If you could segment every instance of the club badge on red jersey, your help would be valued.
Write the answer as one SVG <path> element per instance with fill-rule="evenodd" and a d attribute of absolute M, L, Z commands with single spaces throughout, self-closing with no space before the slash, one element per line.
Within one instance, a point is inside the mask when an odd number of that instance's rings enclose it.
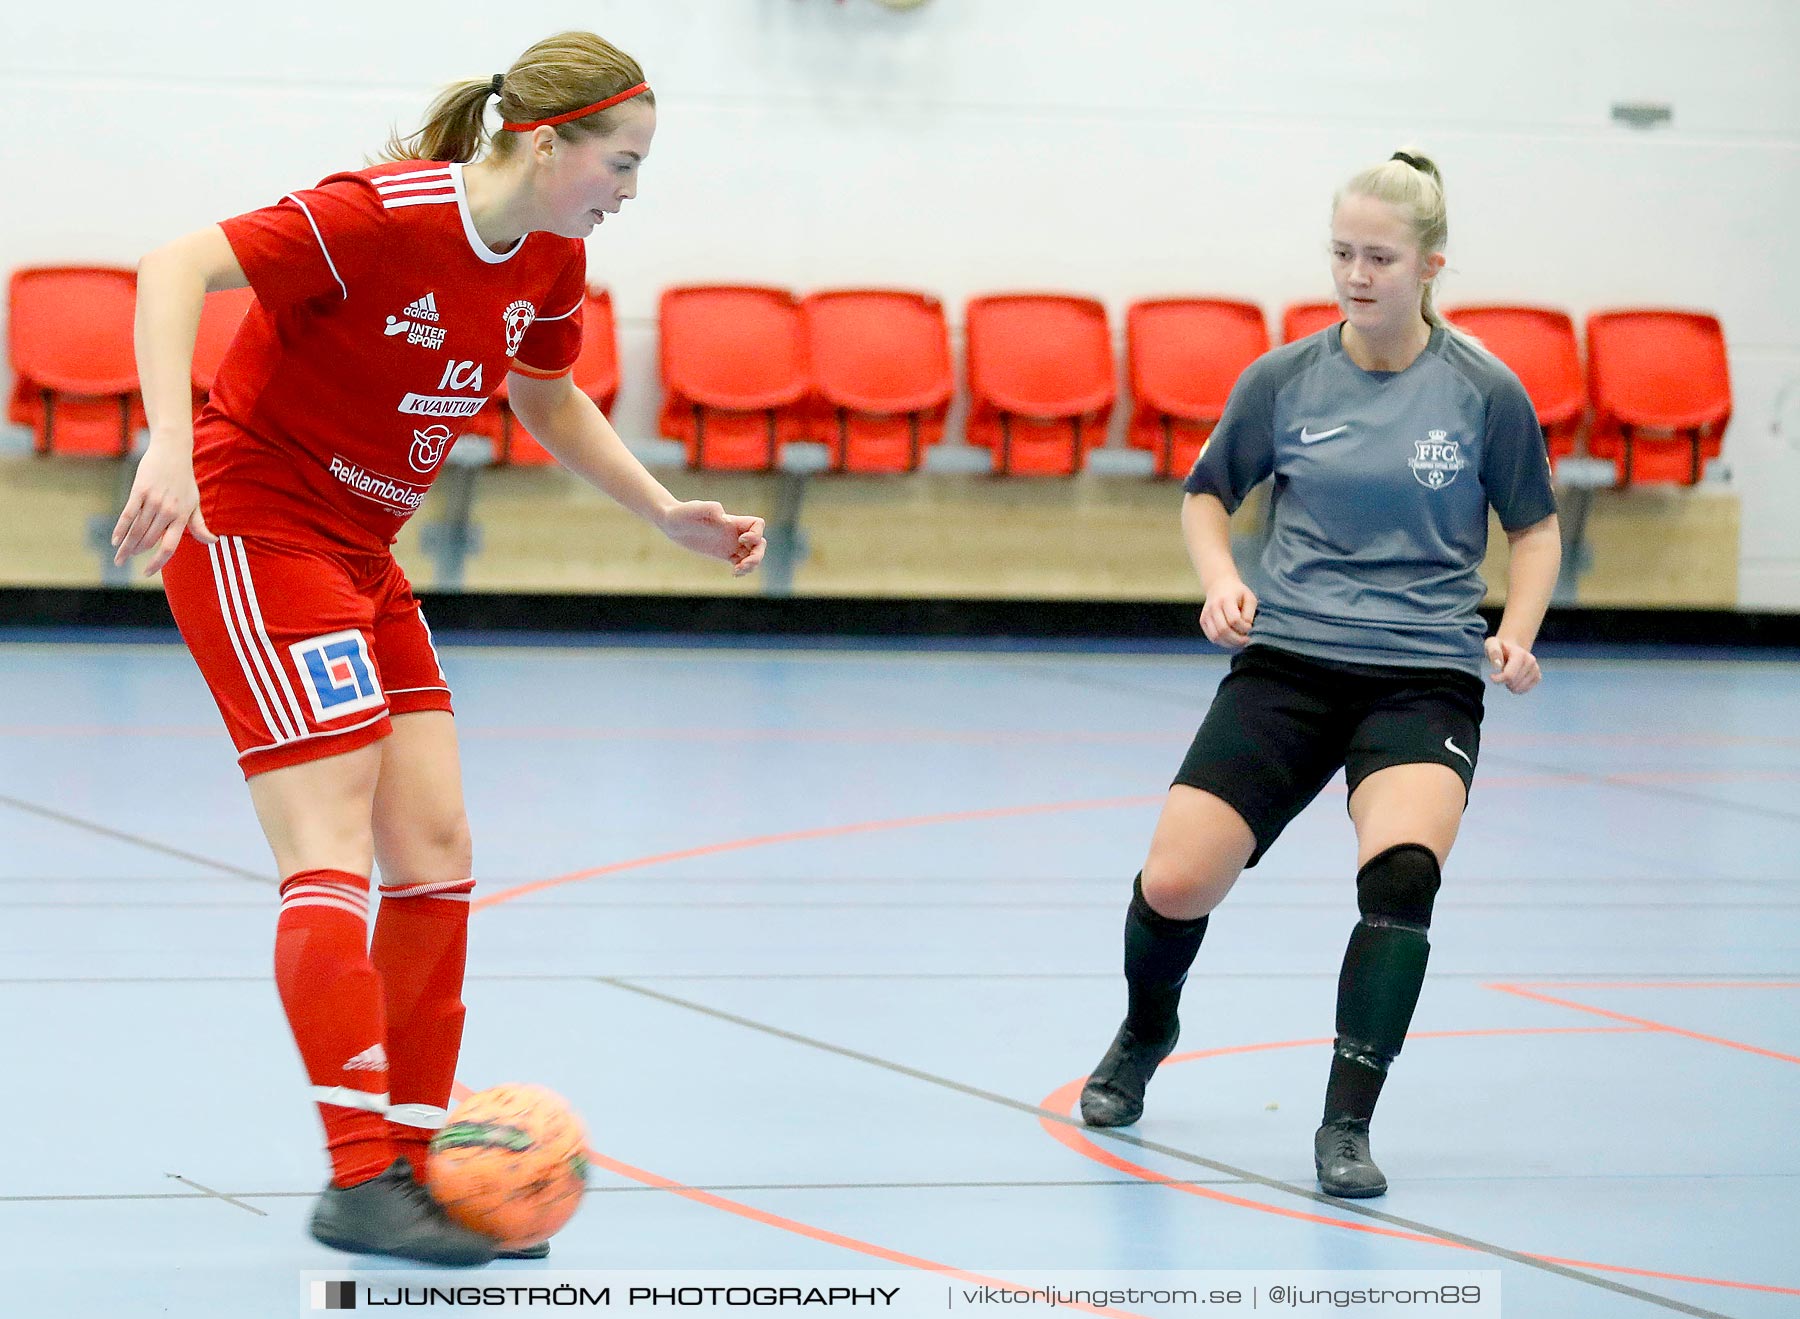
<path fill-rule="evenodd" d="M 506 340 L 506 354 L 509 359 L 517 355 L 526 332 L 537 316 L 536 307 L 528 300 L 519 300 L 511 303 L 505 310 L 503 317 Z"/>

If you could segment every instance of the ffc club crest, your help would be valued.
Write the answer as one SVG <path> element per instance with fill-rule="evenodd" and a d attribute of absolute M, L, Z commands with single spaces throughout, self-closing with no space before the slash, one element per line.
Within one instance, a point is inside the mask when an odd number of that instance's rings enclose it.
<path fill-rule="evenodd" d="M 536 313 L 535 307 L 530 301 L 520 300 L 510 304 L 503 313 L 503 318 L 506 341 L 506 354 L 508 358 L 515 357 L 520 347 L 525 333 L 535 319 Z"/>
<path fill-rule="evenodd" d="M 1466 464 L 1460 453 L 1460 443 L 1449 439 L 1446 430 L 1431 430 L 1426 439 L 1415 441 L 1415 453 L 1408 466 L 1419 483 L 1433 490 L 1440 490 L 1451 484 Z"/>
<path fill-rule="evenodd" d="M 442 458 L 446 447 L 453 434 L 449 427 L 442 424 L 435 424 L 423 430 L 414 429 L 414 439 L 409 456 L 412 467 L 420 473 L 428 473 L 434 470 Z"/>

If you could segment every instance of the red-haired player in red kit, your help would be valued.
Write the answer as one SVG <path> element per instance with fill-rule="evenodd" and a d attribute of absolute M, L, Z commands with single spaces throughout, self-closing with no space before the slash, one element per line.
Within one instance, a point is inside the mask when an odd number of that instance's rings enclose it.
<path fill-rule="evenodd" d="M 273 205 L 188 235 L 146 256 L 139 269 L 136 348 L 152 436 L 113 536 L 118 563 L 152 550 L 146 573 L 161 570 L 173 614 L 225 718 L 282 880 L 274 977 L 323 1121 L 333 1174 L 311 1218 L 311 1234 L 332 1247 L 447 1264 L 482 1264 L 496 1255 L 492 1241 L 452 1224 L 422 1188 L 428 1140 L 444 1120 L 460 1046 L 472 864 L 450 695 L 418 606 L 389 546 L 420 504 L 458 427 L 506 377 L 518 418 L 564 466 L 686 547 L 750 573 L 764 555 L 763 520 L 672 497 L 638 462 L 568 375 L 580 349 L 588 234 L 633 195 L 655 126 L 654 99 L 635 60 L 591 33 L 566 33 L 533 45 L 506 74 L 447 87 L 417 136 L 389 142 L 385 164 L 332 176 Z M 249 285 L 257 296 L 197 423 L 191 419 L 190 363 L 205 291 Z M 379 863 L 382 895 L 371 944 L 368 933 L 369 876 Z M 496 94 L 504 128 L 487 140 L 483 110 Z"/>

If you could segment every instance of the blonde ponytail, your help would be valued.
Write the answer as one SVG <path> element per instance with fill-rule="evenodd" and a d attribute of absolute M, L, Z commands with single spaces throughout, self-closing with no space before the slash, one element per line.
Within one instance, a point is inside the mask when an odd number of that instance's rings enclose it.
<path fill-rule="evenodd" d="M 414 159 L 466 163 L 474 160 L 479 153 L 485 137 L 484 113 L 488 99 L 493 93 L 492 80 L 473 79 L 458 82 L 444 89 L 431 104 L 424 124 L 416 133 L 403 137 L 397 131 L 391 135 L 380 158 L 393 161 Z"/>
<path fill-rule="evenodd" d="M 489 136 L 485 124 L 485 110 L 490 96 L 496 96 L 502 122 L 525 123 L 550 118 L 606 100 L 646 80 L 637 60 L 593 33 L 569 30 L 538 42 L 523 53 L 503 75 L 462 81 L 445 88 L 431 104 L 422 127 L 410 135 L 391 134 L 379 159 L 391 161 L 416 159 L 467 163 L 486 153 L 502 159 L 510 154 L 519 135 L 503 132 Z M 554 126 L 558 135 L 572 140 L 606 134 L 623 111 L 622 106 Z M 632 100 L 654 105 L 654 95 L 646 90 Z"/>
<path fill-rule="evenodd" d="M 1396 206 L 1408 216 L 1421 256 L 1427 256 L 1445 251 L 1448 236 L 1447 211 L 1441 174 L 1435 162 L 1417 150 L 1407 149 L 1394 152 L 1388 160 L 1364 170 L 1348 181 L 1333 202 L 1333 210 L 1345 194 L 1370 197 Z M 1429 325 L 1453 330 L 1434 306 L 1435 279 L 1423 284 L 1420 313 Z"/>

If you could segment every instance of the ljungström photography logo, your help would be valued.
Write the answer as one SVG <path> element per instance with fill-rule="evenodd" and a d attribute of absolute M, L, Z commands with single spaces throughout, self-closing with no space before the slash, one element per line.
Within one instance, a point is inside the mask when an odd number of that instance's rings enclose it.
<path fill-rule="evenodd" d="M 311 1305 L 313 1310 L 352 1310 L 356 1308 L 356 1284 L 352 1281 L 344 1280 L 318 1281 L 311 1282 Z"/>

